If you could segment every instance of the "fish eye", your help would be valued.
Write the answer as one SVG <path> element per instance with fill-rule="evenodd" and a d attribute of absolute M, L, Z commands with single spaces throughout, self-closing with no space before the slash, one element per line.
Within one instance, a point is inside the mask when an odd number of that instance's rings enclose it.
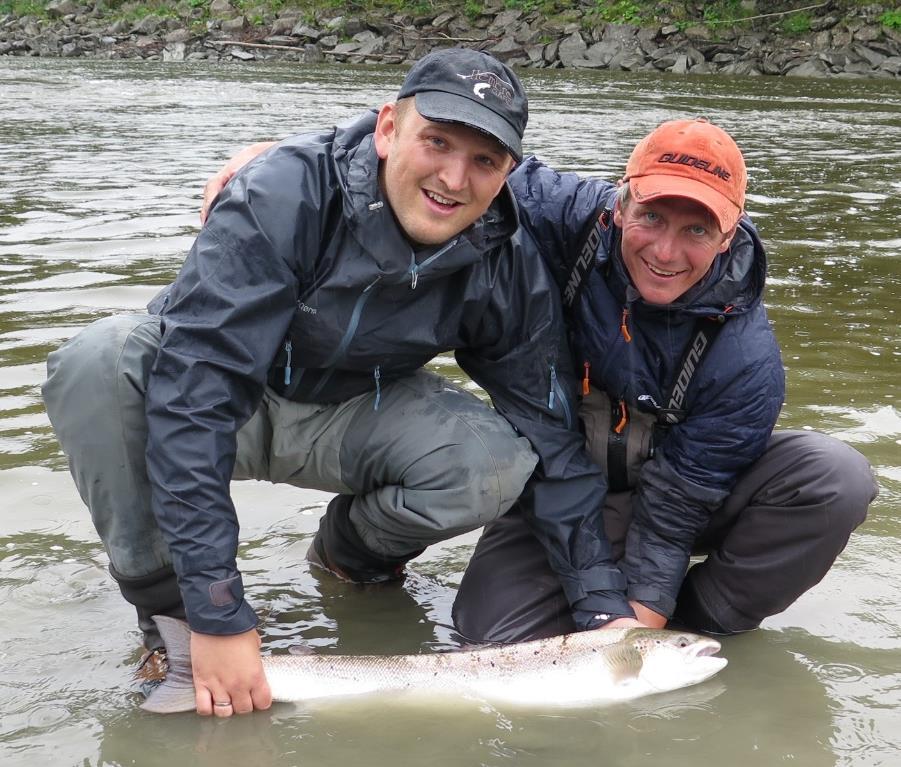
<path fill-rule="evenodd" d="M 683 635 L 678 638 L 677 643 L 680 648 L 688 647 L 691 643 L 688 637 Z"/>

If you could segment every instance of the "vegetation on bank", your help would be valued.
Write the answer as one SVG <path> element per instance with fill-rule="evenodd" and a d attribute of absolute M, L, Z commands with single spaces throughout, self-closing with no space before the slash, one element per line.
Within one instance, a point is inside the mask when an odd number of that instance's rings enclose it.
<path fill-rule="evenodd" d="M 718 27 L 764 23 L 787 36 L 800 36 L 810 31 L 812 22 L 820 15 L 846 16 L 858 8 L 873 5 L 867 0 L 836 0 L 818 3 L 806 1 L 757 3 L 752 0 L 716 0 L 712 2 L 691 2 L 687 0 L 671 0 L 650 4 L 633 0 L 470 0 L 465 0 L 462 11 L 472 19 L 501 10 L 521 9 L 525 12 L 537 11 L 550 21 L 579 21 L 590 27 L 602 22 L 625 23 L 641 26 L 673 25 L 681 29 L 706 25 L 715 35 Z M 266 25 L 281 12 L 296 8 L 300 17 L 312 24 L 321 19 L 339 15 L 363 17 L 389 17 L 398 14 L 415 17 L 460 9 L 460 3 L 447 0 L 286 0 L 230 0 L 231 5 L 245 16 L 251 24 Z M 131 0 L 75 0 L 79 5 L 93 7 L 95 15 L 114 21 L 120 19 L 131 21 L 150 15 L 191 19 L 195 22 L 204 22 L 210 18 L 211 0 L 150 0 L 146 2 Z M 0 0 L 0 15 L 46 17 L 49 3 L 44 0 Z M 883 10 L 876 20 L 889 29 L 901 30 L 901 10 Z"/>

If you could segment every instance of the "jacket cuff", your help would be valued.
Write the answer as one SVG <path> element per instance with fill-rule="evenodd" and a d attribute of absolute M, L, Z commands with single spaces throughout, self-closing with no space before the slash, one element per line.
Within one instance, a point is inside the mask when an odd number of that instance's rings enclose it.
<path fill-rule="evenodd" d="M 644 605 L 655 612 L 660 614 L 667 618 L 672 617 L 676 603 L 676 598 L 665 593 L 659 588 L 655 586 L 638 584 L 634 584 L 629 587 L 628 595 L 630 600 L 638 602 Z"/>
<path fill-rule="evenodd" d="M 585 630 L 597 628 L 619 617 L 634 617 L 634 613 L 630 606 L 626 597 L 626 579 L 618 568 L 609 566 L 597 566 L 588 570 L 577 571 L 571 576 L 559 576 L 564 592 L 572 608 L 573 619 L 578 630 Z"/>
<path fill-rule="evenodd" d="M 255 627 L 258 622 L 255 612 L 244 599 L 244 589 L 240 573 L 218 581 L 203 577 L 192 579 L 188 584 L 180 583 L 189 626 L 192 630 L 200 633 L 225 636 L 242 633 Z"/>

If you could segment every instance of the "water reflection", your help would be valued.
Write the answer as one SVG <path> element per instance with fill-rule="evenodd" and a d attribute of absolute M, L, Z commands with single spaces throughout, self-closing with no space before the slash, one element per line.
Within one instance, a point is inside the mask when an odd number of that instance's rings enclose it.
<path fill-rule="evenodd" d="M 287 64 L 238 67 L 0 59 L 0 136 L 0 480 L 4 501 L 0 517 L 0 711 L 0 760 L 14 764 L 221 765 L 373 764 L 597 765 L 692 764 L 724 760 L 733 765 L 894 765 L 901 759 L 901 600 L 898 596 L 901 485 L 897 271 L 900 263 L 901 90 L 892 82 L 701 78 L 581 72 L 536 72 L 526 77 L 533 104 L 527 146 L 559 167 L 616 178 L 636 140 L 662 119 L 703 113 L 735 134 L 745 150 L 751 177 L 750 209 L 768 246 L 771 276 L 767 301 L 789 372 L 782 426 L 825 430 L 857 446 L 874 463 L 882 492 L 866 523 L 825 581 L 762 631 L 726 641 L 727 670 L 703 686 L 626 705 L 588 711 L 530 712 L 490 708 L 472 700 L 441 708 L 390 701 L 307 709 L 291 706 L 226 722 L 143 714 L 128 676 L 139 651 L 131 615 L 105 574 L 106 561 L 69 479 L 39 399 L 46 354 L 94 318 L 138 309 L 175 274 L 194 237 L 202 183 L 230 152 L 247 143 L 346 118 L 393 95 L 398 69 L 299 69 Z M 460 643 L 449 625 L 450 603 L 473 540 L 454 541 L 419 558 L 404 586 L 376 594 L 315 577 L 302 559 L 326 498 L 242 482 L 234 489 L 242 525 L 241 565 L 252 602 L 261 609 L 267 651 L 280 652 L 301 641 L 323 652 L 409 652 L 446 650 Z M 449 356 L 435 363 L 451 379 L 466 383 Z"/>

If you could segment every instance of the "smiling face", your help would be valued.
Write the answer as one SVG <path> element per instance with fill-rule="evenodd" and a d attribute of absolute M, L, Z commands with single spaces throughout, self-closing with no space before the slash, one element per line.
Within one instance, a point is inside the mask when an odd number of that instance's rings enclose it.
<path fill-rule="evenodd" d="M 478 220 L 486 211 L 503 186 L 514 161 L 498 141 L 462 124 L 432 122 L 421 117 L 411 102 L 387 103 L 380 112 L 375 134 L 376 150 L 382 162 L 380 177 L 382 188 L 403 231 L 413 244 L 436 245 L 445 242 Z"/>
<path fill-rule="evenodd" d="M 727 250 L 735 232 L 735 228 L 724 234 L 717 227 L 715 219 L 707 208 L 692 200 L 676 197 L 662 197 L 646 203 L 639 203 L 630 198 L 622 204 L 618 201 L 614 213 L 614 222 L 621 229 L 623 260 L 635 287 L 646 302 L 660 305 L 672 303 L 707 274 L 717 254 Z"/>

